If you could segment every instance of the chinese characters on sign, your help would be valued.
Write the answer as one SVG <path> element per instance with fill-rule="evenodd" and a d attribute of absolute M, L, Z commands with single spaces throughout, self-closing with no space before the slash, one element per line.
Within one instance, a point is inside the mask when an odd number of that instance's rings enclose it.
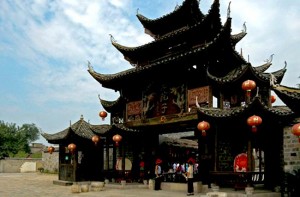
<path fill-rule="evenodd" d="M 133 101 L 135 102 L 131 102 L 127 103 L 126 108 L 127 108 L 126 112 L 127 110 L 127 121 L 137 120 L 141 118 L 142 101 Z"/>
<path fill-rule="evenodd" d="M 211 90 L 209 86 L 206 86 L 198 88 L 188 90 L 188 107 L 190 108 L 196 105 L 196 96 L 198 101 L 198 102 L 200 106 L 206 106 L 208 107 L 212 105 L 212 95 Z"/>
<path fill-rule="evenodd" d="M 130 102 L 126 106 L 126 113 L 128 122 L 145 118 L 151 118 L 163 115 L 168 115 L 170 114 L 183 113 L 186 109 L 187 104 L 189 109 L 196 106 L 196 97 L 200 106 L 205 107 L 210 107 L 212 104 L 212 95 L 211 88 L 208 86 L 201 87 L 188 90 L 188 102 L 186 99 L 185 86 L 179 86 L 177 87 L 166 88 L 159 91 L 153 92 L 144 95 L 143 100 Z"/>

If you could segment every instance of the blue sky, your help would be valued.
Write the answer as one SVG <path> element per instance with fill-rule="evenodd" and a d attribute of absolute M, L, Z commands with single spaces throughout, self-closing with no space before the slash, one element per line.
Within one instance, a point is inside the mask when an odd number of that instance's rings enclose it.
<path fill-rule="evenodd" d="M 0 120 L 10 123 L 15 123 L 20 126 L 25 123 L 35 123 L 43 132 L 50 133 L 59 132 L 78 120 L 82 114 L 86 120 L 93 124 L 99 124 L 108 123 L 108 118 L 103 122 L 97 114 L 103 109 L 99 102 L 98 93 L 104 100 L 114 100 L 120 95 L 112 90 L 102 88 L 100 84 L 94 80 L 87 71 L 87 61 L 90 61 L 95 71 L 103 73 L 115 73 L 131 67 L 123 57 L 111 44 L 109 35 L 110 33 L 119 44 L 130 46 L 138 46 L 152 41 L 151 37 L 145 34 L 142 26 L 136 17 L 137 11 L 150 18 L 156 18 L 173 11 L 176 5 L 181 5 L 184 0 L 50 0 L 30 0 L 26 1 L 12 0 L 0 0 L 0 27 Z M 284 67 L 284 61 L 287 61 L 287 72 L 281 84 L 294 87 L 300 82 L 299 76 L 300 54 L 300 14 L 299 10 L 300 1 L 290 0 L 254 0 L 231 0 L 232 34 L 239 33 L 243 28 L 243 23 L 246 22 L 248 35 L 236 46 L 237 52 L 242 48 L 245 58 L 250 60 L 253 66 L 259 66 L 274 53 L 273 66 L 266 72 L 272 72 Z M 229 0 L 221 0 L 221 12 L 222 22 L 225 21 Z M 213 0 L 200 0 L 201 11 L 206 14 Z M 38 142 L 46 143 L 42 136 Z M 282 105 L 279 100 L 275 104 Z"/>

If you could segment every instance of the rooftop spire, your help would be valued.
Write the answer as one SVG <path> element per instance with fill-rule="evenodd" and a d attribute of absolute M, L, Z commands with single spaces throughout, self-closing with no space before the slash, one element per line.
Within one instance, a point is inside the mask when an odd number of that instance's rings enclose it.
<path fill-rule="evenodd" d="M 227 13 L 227 18 L 230 18 L 230 7 L 231 1 L 230 1 L 228 6 Z"/>

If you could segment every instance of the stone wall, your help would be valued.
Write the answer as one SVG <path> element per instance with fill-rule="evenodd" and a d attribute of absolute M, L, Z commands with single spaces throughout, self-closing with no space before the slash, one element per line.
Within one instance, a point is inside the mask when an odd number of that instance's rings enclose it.
<path fill-rule="evenodd" d="M 285 172 L 291 172 L 294 170 L 300 169 L 300 142 L 299 142 L 297 137 L 292 134 L 292 127 L 293 125 L 284 128 L 284 143 L 283 147 L 284 151 L 284 168 Z M 299 118 L 297 122 L 300 122 L 300 118 Z"/>
<path fill-rule="evenodd" d="M 42 166 L 42 162 L 43 163 L 41 159 L 22 158 L 19 159 L 17 158 L 6 158 L 2 160 L 0 160 L 0 173 L 9 173 L 28 172 L 34 172 L 38 170 L 37 168 L 40 166 Z"/>
<path fill-rule="evenodd" d="M 58 172 L 59 166 L 59 155 L 58 148 L 56 148 L 56 150 L 51 154 L 47 151 L 42 152 L 43 167 L 45 172 L 56 173 Z"/>

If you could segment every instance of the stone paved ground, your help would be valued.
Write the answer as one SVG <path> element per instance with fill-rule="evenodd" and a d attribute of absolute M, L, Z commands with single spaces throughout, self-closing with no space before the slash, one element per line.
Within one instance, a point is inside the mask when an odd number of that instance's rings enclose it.
<path fill-rule="evenodd" d="M 81 193 L 71 193 L 71 186 L 66 186 L 54 185 L 53 182 L 54 180 L 58 180 L 58 175 L 45 174 L 37 173 L 0 173 L 0 197 L 71 197 L 92 197 L 96 196 L 107 197 L 161 197 L 181 197 L 186 196 L 185 191 L 168 191 L 162 190 L 156 191 L 144 188 L 138 187 L 128 187 L 123 189 L 111 187 L 107 187 L 102 191 L 92 191 Z M 271 192 L 266 193 L 266 191 L 255 191 L 254 197 L 280 197 L 280 194 Z M 247 197 L 243 191 L 235 192 L 229 191 L 225 191 L 228 193 L 228 197 Z M 195 196 L 201 197 L 206 196 L 203 194 L 195 194 Z"/>
<path fill-rule="evenodd" d="M 71 193 L 71 186 L 66 186 L 54 185 L 53 180 L 58 180 L 58 175 L 45 174 L 35 173 L 0 173 L 0 197 L 68 197 L 72 196 L 75 197 L 91 197 L 95 196 L 108 197 L 153 197 L 157 196 L 164 197 L 173 197 L 186 196 L 185 192 L 159 191 L 155 191 L 147 189 L 141 188 L 128 188 L 123 189 L 111 188 L 107 188 L 103 191 L 97 191 L 99 192 L 92 191 L 81 193 Z"/>

